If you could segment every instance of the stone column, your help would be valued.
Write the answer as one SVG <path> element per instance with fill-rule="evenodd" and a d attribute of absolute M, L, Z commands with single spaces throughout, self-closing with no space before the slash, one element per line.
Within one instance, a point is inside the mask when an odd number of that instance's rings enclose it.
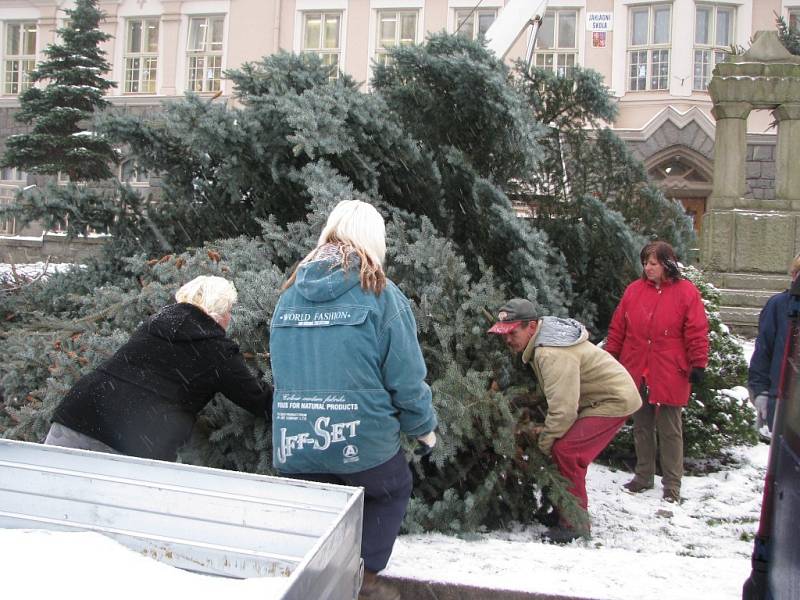
<path fill-rule="evenodd" d="M 772 112 L 778 123 L 778 136 L 775 161 L 776 161 L 776 199 L 788 201 L 792 210 L 800 210 L 800 169 L 797 161 L 800 154 L 800 102 L 782 104 Z"/>
<path fill-rule="evenodd" d="M 161 84 L 160 95 L 173 96 L 177 95 L 176 83 L 178 62 L 182 63 L 180 52 L 186 48 L 186 40 L 180 40 L 181 10 L 181 1 L 164 0 L 162 4 L 163 10 L 160 23 L 161 29 L 160 38 L 164 46 L 159 53 L 164 65 L 159 64 L 161 72 Z"/>
<path fill-rule="evenodd" d="M 712 113 L 716 120 L 715 151 L 713 174 L 713 190 L 708 202 L 708 209 L 733 207 L 736 201 L 747 193 L 745 175 L 747 118 L 752 107 L 748 102 L 715 102 Z"/>
<path fill-rule="evenodd" d="M 37 24 L 37 47 L 38 51 L 36 59 L 37 63 L 45 59 L 43 50 L 56 40 L 56 30 L 59 25 L 57 17 L 58 6 L 39 6 L 40 14 Z"/>

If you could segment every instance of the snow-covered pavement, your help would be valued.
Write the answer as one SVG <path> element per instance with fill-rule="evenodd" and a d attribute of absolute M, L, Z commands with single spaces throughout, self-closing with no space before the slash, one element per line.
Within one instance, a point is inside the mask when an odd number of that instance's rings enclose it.
<path fill-rule="evenodd" d="M 586 481 L 593 524 L 593 540 L 578 541 L 564 547 L 541 543 L 538 539 L 542 526 L 509 533 L 493 533 L 478 541 L 464 541 L 437 534 L 402 536 L 396 545 L 387 573 L 398 577 L 455 582 L 482 587 L 607 599 L 707 600 L 741 598 L 741 587 L 749 574 L 753 535 L 757 528 L 769 446 L 762 444 L 752 448 L 737 448 L 732 451 L 740 466 L 702 477 L 684 476 L 682 493 L 685 502 L 677 506 L 662 501 L 660 487 L 633 496 L 621 488 L 632 475 L 593 464 Z"/>

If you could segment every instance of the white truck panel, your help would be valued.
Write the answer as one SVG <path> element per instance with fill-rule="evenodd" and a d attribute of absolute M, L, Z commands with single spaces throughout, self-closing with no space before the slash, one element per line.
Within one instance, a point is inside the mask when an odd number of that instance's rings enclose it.
<path fill-rule="evenodd" d="M 285 576 L 291 578 L 283 599 L 332 598 L 356 598 L 361 580 L 360 544 L 363 507 L 362 489 L 279 478 L 0 439 L 0 527 L 98 531 L 110 536 L 128 547 L 176 567 L 207 574 L 238 578 L 266 576 Z"/>

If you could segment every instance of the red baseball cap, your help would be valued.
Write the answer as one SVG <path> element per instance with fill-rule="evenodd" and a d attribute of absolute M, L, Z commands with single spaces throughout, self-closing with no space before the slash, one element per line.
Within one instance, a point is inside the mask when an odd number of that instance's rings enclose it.
<path fill-rule="evenodd" d="M 488 333 L 503 335 L 511 332 L 518 328 L 522 323 L 522 321 L 497 321 L 488 331 Z"/>

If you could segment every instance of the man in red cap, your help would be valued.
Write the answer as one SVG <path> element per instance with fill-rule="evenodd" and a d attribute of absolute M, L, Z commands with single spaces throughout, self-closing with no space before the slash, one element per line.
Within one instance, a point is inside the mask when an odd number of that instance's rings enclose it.
<path fill-rule="evenodd" d="M 584 326 L 574 319 L 538 316 L 534 305 L 526 299 L 513 298 L 500 308 L 497 321 L 488 332 L 502 336 L 504 343 L 515 353 L 522 353 L 522 362 L 530 365 L 547 400 L 547 413 L 544 426 L 537 428 L 539 450 L 552 458 L 562 475 L 572 483 L 570 490 L 585 511 L 588 507 L 585 479 L 588 466 L 611 441 L 629 416 L 641 406 L 640 396 L 628 372 L 609 354 L 588 341 L 588 334 Z M 562 518 L 558 527 L 551 528 L 542 536 L 556 543 L 566 543 L 581 536 L 589 537 L 589 530 L 579 530 Z"/>

